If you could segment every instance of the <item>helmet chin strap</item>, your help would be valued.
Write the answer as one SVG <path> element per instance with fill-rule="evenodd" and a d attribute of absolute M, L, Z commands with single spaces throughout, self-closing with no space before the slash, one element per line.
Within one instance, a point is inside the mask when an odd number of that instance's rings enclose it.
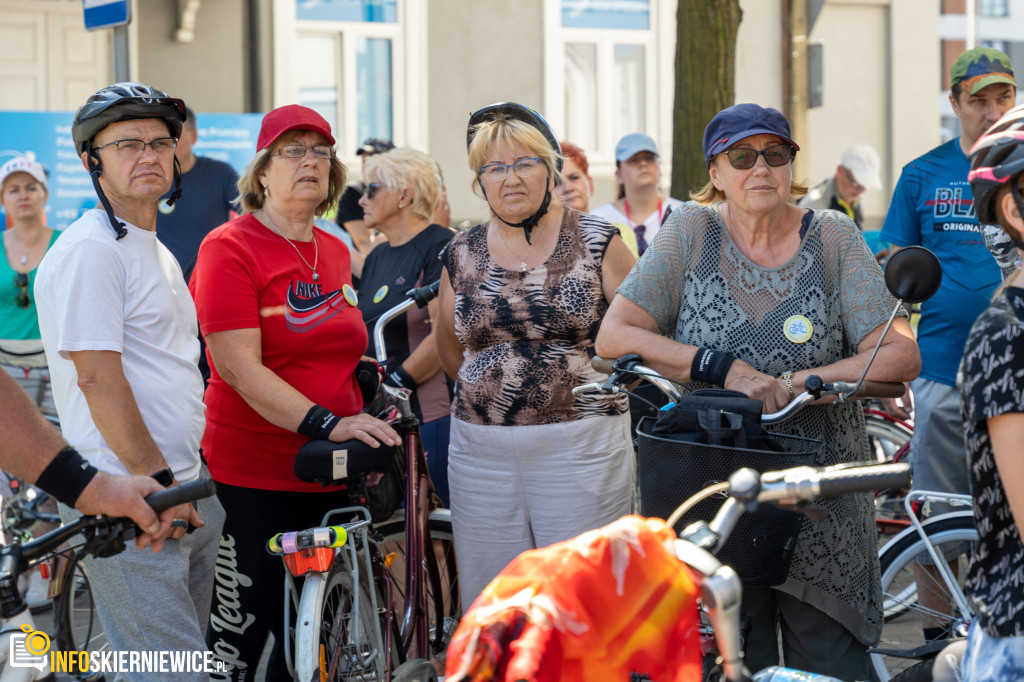
<path fill-rule="evenodd" d="M 87 143 L 85 150 L 88 160 L 89 171 L 93 186 L 103 207 L 108 216 L 110 223 L 116 234 L 116 240 L 120 240 L 127 235 L 127 231 L 123 223 L 118 220 L 115 215 L 111 205 L 100 185 L 99 178 L 102 173 L 102 168 L 100 164 L 94 160 L 92 153 L 91 143 Z"/>
<path fill-rule="evenodd" d="M 167 201 L 167 206 L 173 206 L 174 202 L 182 196 L 182 177 L 180 164 L 177 156 L 174 155 L 173 166 L 174 190 L 168 198 Z"/>
<path fill-rule="evenodd" d="M 527 244 L 531 244 L 530 238 L 532 231 L 543 217 L 545 216 L 549 208 L 552 196 L 550 189 L 550 171 L 547 172 L 546 190 L 544 198 L 538 210 L 532 215 L 519 223 L 511 223 L 503 218 L 491 207 L 495 215 L 501 222 L 511 227 L 522 227 Z M 486 200 L 486 191 L 481 182 L 480 187 Z"/>

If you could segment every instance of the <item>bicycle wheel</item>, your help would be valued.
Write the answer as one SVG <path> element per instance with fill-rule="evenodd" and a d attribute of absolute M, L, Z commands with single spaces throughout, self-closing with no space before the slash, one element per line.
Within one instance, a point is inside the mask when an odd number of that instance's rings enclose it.
<path fill-rule="evenodd" d="M 869 411 L 865 415 L 865 424 L 871 449 L 871 457 L 880 463 L 891 462 L 895 454 L 909 442 L 913 435 L 913 430 L 900 423 Z"/>
<path fill-rule="evenodd" d="M 891 462 L 896 457 L 904 454 L 913 434 L 912 430 L 899 423 L 870 412 L 865 412 L 865 424 L 868 436 L 871 456 L 878 463 Z M 887 489 L 878 491 L 875 497 L 876 517 L 876 526 L 882 539 L 900 532 L 910 524 L 902 503 L 907 491 L 903 489 Z"/>
<path fill-rule="evenodd" d="M 59 591 L 54 600 L 54 625 L 56 632 L 55 648 L 61 651 L 101 651 L 107 647 L 107 639 L 101 628 L 96 611 L 89 580 L 81 563 L 75 559 L 65 562 L 57 583 Z"/>
<path fill-rule="evenodd" d="M 457 569 L 450 514 L 447 510 L 435 510 L 428 521 L 433 543 L 433 549 L 439 571 L 439 580 L 441 587 L 442 620 L 440 626 L 442 630 L 440 637 L 436 636 L 438 625 L 434 616 L 434 607 L 436 596 L 428 578 L 425 587 L 427 602 L 431 648 L 430 658 L 439 674 L 443 674 L 447 647 L 461 619 L 463 612 L 458 584 Z M 394 613 L 401 615 L 405 606 L 405 567 L 408 561 L 405 543 L 405 518 L 398 518 L 381 525 L 378 529 L 382 537 L 381 550 L 385 555 L 393 553 L 398 556 L 387 569 L 393 585 Z"/>
<path fill-rule="evenodd" d="M 377 637 L 379 621 L 364 584 L 354 587 L 352 576 L 341 562 L 337 561 L 327 574 L 312 574 L 306 577 L 297 614 L 295 644 L 296 650 L 295 679 L 309 680 L 314 679 L 347 682 L 385 680 L 387 673 L 381 642 Z M 356 606 L 360 615 L 356 621 Z"/>
<path fill-rule="evenodd" d="M 955 512 L 930 519 L 923 524 L 928 543 L 953 566 L 958 578 L 958 584 L 951 586 L 940 580 L 929 580 L 926 586 L 916 581 L 914 566 L 920 561 L 932 563 L 924 541 L 912 527 L 891 540 L 879 553 L 885 621 L 877 649 L 908 652 L 925 644 L 922 628 L 927 618 L 929 625 L 944 627 L 953 637 L 965 634 L 974 613 L 960 614 L 953 596 L 963 597 L 963 583 L 972 545 L 979 540 L 971 512 Z M 902 672 L 919 664 L 920 660 L 907 655 L 871 653 L 872 677 L 879 682 L 887 682 Z M 949 606 L 940 610 L 922 605 L 922 596 L 934 604 L 941 601 Z"/>

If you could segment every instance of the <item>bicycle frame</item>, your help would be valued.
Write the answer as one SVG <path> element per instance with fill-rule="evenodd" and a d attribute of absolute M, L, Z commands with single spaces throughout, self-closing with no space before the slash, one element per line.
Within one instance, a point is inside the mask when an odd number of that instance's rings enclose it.
<path fill-rule="evenodd" d="M 44 678 L 49 674 L 49 670 L 45 667 L 41 670 L 35 667 L 15 666 L 10 659 L 13 636 L 26 633 L 23 628 L 27 626 L 30 632 L 36 630 L 36 623 L 30 609 L 26 608 L 14 616 L 3 618 L 0 622 L 0 666 L 4 666 L 0 682 L 30 682 Z M 19 578 L 18 585 L 19 592 L 23 593 L 27 588 L 27 580 L 24 574 Z"/>
<path fill-rule="evenodd" d="M 972 497 L 967 495 L 929 491 L 915 490 L 909 492 L 904 500 L 904 506 L 909 516 L 911 525 L 922 539 L 935 567 L 953 596 L 962 619 L 969 621 L 973 616 L 973 610 L 969 605 L 963 592 L 959 587 L 957 578 L 953 574 L 946 560 L 940 556 L 928 538 L 918 514 L 913 513 L 916 501 L 939 500 L 946 500 L 954 506 L 972 506 Z"/>
<path fill-rule="evenodd" d="M 402 649 L 408 651 L 415 640 L 417 656 L 425 658 L 429 657 L 431 644 L 429 640 L 429 615 L 426 608 L 426 594 L 423 588 L 425 575 L 431 579 L 431 587 L 436 595 L 442 594 L 438 568 L 434 551 L 426 551 L 432 542 L 429 527 L 429 515 L 433 490 L 420 437 L 419 422 L 412 410 L 408 393 L 385 385 L 381 388 L 390 396 L 400 415 L 399 419 L 393 424 L 402 435 L 405 454 L 406 476 L 406 504 L 404 509 L 408 563 L 405 579 L 405 604 L 399 627 Z M 436 284 L 410 292 L 411 297 L 385 312 L 376 321 L 373 333 L 377 362 L 384 367 L 388 359 L 383 331 L 387 324 L 414 307 L 423 307 L 437 292 Z M 443 618 L 443 605 L 436 599 L 434 617 L 439 624 Z M 444 636 L 443 628 L 435 628 L 436 641 L 432 644 L 439 645 Z"/>

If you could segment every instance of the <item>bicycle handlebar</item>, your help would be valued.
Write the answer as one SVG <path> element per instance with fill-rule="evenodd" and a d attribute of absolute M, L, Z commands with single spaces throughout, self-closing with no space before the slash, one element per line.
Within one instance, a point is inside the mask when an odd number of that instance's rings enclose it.
<path fill-rule="evenodd" d="M 29 563 L 55 550 L 67 540 L 84 530 L 99 528 L 106 525 L 121 532 L 135 527 L 131 520 L 99 516 L 83 516 L 77 520 L 43 535 L 20 546 L 21 554 L 24 560 Z M 144 499 L 157 513 L 174 506 L 212 496 L 217 487 L 211 478 L 203 478 L 184 483 L 178 486 L 150 494 Z"/>
<path fill-rule="evenodd" d="M 856 394 L 857 384 L 841 381 L 826 383 L 813 374 L 805 382 L 806 390 L 777 412 L 763 414 L 761 420 L 762 424 L 773 424 L 784 420 L 799 411 L 804 405 L 824 397 L 836 396 L 836 402 L 841 403 L 868 398 L 891 398 L 903 396 L 906 386 L 900 382 L 864 381 Z M 674 382 L 640 363 L 640 357 L 631 353 L 614 361 L 594 356 L 591 364 L 595 370 L 609 375 L 609 379 L 604 384 L 592 383 L 573 388 L 573 394 L 578 395 L 590 392 L 615 393 L 625 392 L 621 384 L 637 378 L 642 378 L 655 385 L 673 402 L 682 396 L 674 386 Z"/>
<path fill-rule="evenodd" d="M 440 280 L 431 284 L 409 290 L 405 295 L 406 300 L 386 311 L 379 316 L 374 326 L 373 335 L 376 360 L 381 365 L 385 365 L 388 359 L 383 333 L 384 327 L 392 320 L 414 307 L 423 308 L 438 295 Z"/>
<path fill-rule="evenodd" d="M 844 494 L 860 492 L 871 492 L 879 489 L 909 487 L 911 475 L 909 463 L 879 464 L 821 469 L 802 467 L 760 474 L 761 491 L 757 496 L 758 501 L 772 502 L 801 501 L 806 502 L 818 498 L 833 498 Z"/>

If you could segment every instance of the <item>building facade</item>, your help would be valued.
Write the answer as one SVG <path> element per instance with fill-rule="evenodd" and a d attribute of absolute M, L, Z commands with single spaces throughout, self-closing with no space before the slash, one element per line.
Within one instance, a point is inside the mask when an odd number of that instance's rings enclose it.
<path fill-rule="evenodd" d="M 183 98 L 198 112 L 260 112 L 295 101 L 318 109 L 335 127 L 340 157 L 357 173 L 356 145 L 367 136 L 383 137 L 430 152 L 443 166 L 455 220 L 473 222 L 486 217 L 486 205 L 470 191 L 472 175 L 466 165 L 465 124 L 471 111 L 495 101 L 515 100 L 541 110 L 560 137 L 586 149 L 597 185 L 594 205 L 614 199 L 614 145 L 623 134 L 640 131 L 653 136 L 661 148 L 665 183 L 670 175 L 677 0 L 212 0 L 132 0 L 133 19 L 126 32 L 128 75 Z M 744 15 L 737 40 L 736 102 L 752 101 L 802 115 L 798 177 L 812 183 L 833 173 L 842 149 L 853 143 L 869 143 L 882 154 L 884 190 L 867 194 L 864 207 L 868 226 L 879 226 L 901 165 L 939 142 L 939 75 L 940 67 L 939 6 L 932 0 L 811 0 L 806 4 L 814 19 L 804 40 L 792 38 L 791 16 L 802 0 L 740 0 Z M 112 30 L 84 31 L 81 0 L 0 0 L 0 37 L 9 48 L 0 59 L 0 109 L 71 111 L 92 92 L 113 80 L 118 48 Z M 808 43 L 818 45 L 820 106 L 808 107 L 808 93 L 795 90 L 790 51 L 803 50 Z"/>

